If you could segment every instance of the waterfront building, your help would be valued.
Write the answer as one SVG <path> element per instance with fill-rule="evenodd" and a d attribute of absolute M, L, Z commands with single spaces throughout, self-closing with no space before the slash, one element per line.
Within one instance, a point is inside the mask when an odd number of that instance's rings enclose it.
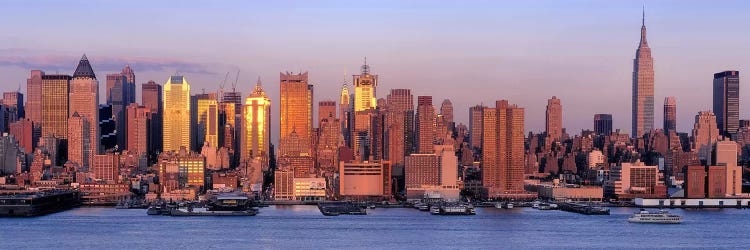
<path fill-rule="evenodd" d="M 88 131 L 85 133 L 89 136 L 88 143 L 90 144 L 85 150 L 86 158 L 91 160 L 94 155 L 99 153 L 99 134 L 100 136 L 98 123 L 99 119 L 98 103 L 99 99 L 99 91 L 98 82 L 90 63 L 84 54 L 79 62 L 77 67 L 70 82 L 69 107 L 69 113 L 71 116 L 76 113 L 89 122 Z M 91 166 L 91 162 L 78 162 L 86 166 Z"/>
<path fill-rule="evenodd" d="M 290 169 L 278 169 L 274 171 L 274 200 L 278 201 L 291 200 L 295 200 L 294 195 L 294 171 Z"/>
<path fill-rule="evenodd" d="M 524 109 L 515 105 L 511 105 L 507 100 L 501 100 L 496 102 L 496 108 L 485 108 L 483 112 L 482 163 L 482 171 L 483 185 L 488 191 L 489 197 L 510 198 L 525 194 L 523 186 L 524 164 Z"/>
<path fill-rule="evenodd" d="M 548 103 L 546 107 L 545 125 L 545 129 L 548 138 L 552 141 L 559 141 L 562 136 L 563 127 L 562 126 L 562 106 L 560 100 L 554 96 L 550 99 L 548 99 Z"/>
<path fill-rule="evenodd" d="M 665 134 L 669 135 L 673 132 L 677 133 L 676 128 L 676 123 L 677 119 L 676 114 L 676 101 L 673 96 L 665 97 L 664 106 L 664 113 L 663 130 Z"/>
<path fill-rule="evenodd" d="M 294 192 L 294 200 L 303 201 L 322 201 L 326 199 L 326 187 L 327 187 L 325 178 L 293 178 Z"/>
<path fill-rule="evenodd" d="M 716 143 L 714 156 L 716 156 L 713 164 L 717 166 L 724 166 L 726 170 L 725 177 L 726 175 L 726 186 L 725 188 L 727 197 L 742 195 L 742 179 L 743 171 L 742 167 L 738 165 L 738 146 L 736 142 L 725 139 Z"/>
<path fill-rule="evenodd" d="M 647 198 L 659 198 L 666 197 L 666 188 L 661 175 L 657 166 L 648 166 L 638 160 L 634 163 L 621 163 L 620 165 L 612 167 L 610 173 L 610 181 L 606 184 L 605 188 L 607 188 L 620 199 Z"/>
<path fill-rule="evenodd" d="M 739 98 L 740 93 L 739 92 L 739 72 L 730 70 L 714 74 L 713 81 L 713 111 L 716 116 L 718 129 L 721 135 L 734 139 L 739 128 L 739 117 L 740 113 L 739 108 L 740 103 Z"/>
<path fill-rule="evenodd" d="M 599 202 L 603 201 L 603 188 L 600 186 L 587 186 L 560 184 L 556 178 L 555 182 L 549 183 L 541 183 L 527 184 L 526 189 L 532 192 L 536 192 L 540 198 L 548 200 L 570 202 L 568 201 L 589 202 Z"/>
<path fill-rule="evenodd" d="M 640 42 L 633 61 L 632 88 L 632 137 L 640 137 L 654 128 L 654 76 L 653 59 L 651 54 L 651 50 L 647 42 L 645 20 L 645 11 L 642 22 Z"/>
<path fill-rule="evenodd" d="M 389 161 L 366 161 L 360 162 L 356 161 L 348 162 L 341 161 L 339 164 L 339 187 L 338 191 L 340 196 L 355 199 L 379 199 L 390 198 L 392 194 L 391 187 L 391 167 Z"/>
<path fill-rule="evenodd" d="M 162 146 L 164 152 L 171 151 L 178 151 L 182 146 L 187 148 L 191 145 L 190 100 L 190 86 L 186 79 L 182 76 L 171 76 L 164 85 L 163 90 L 163 134 L 162 132 L 163 142 Z"/>
<path fill-rule="evenodd" d="M 594 119 L 594 130 L 595 134 L 609 136 L 612 132 L 612 115 L 610 114 L 595 114 Z"/>
<path fill-rule="evenodd" d="M 288 72 L 286 73 L 280 73 L 280 141 L 282 141 L 294 131 L 300 139 L 301 143 L 310 151 L 312 139 L 311 133 L 313 128 L 312 124 L 313 120 L 313 85 L 308 83 L 308 72 L 293 74 Z M 280 151 L 283 151 L 286 145 L 280 144 Z"/>

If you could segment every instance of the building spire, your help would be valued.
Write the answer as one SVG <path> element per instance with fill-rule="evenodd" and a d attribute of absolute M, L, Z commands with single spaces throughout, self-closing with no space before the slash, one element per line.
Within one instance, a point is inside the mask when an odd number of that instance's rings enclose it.
<path fill-rule="evenodd" d="M 642 22 L 641 33 L 641 37 L 639 45 L 639 49 L 641 47 L 648 47 L 648 45 L 646 37 L 647 29 L 646 31 L 645 20 L 645 4 L 643 5 L 642 16 Z"/>

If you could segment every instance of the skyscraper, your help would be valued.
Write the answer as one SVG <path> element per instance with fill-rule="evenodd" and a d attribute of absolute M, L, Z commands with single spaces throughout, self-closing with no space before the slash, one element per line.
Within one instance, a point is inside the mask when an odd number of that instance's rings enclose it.
<path fill-rule="evenodd" d="M 546 107 L 546 121 L 545 126 L 547 135 L 550 139 L 555 140 L 559 140 L 562 136 L 562 106 L 560 100 L 554 96 L 550 99 L 548 99 L 548 103 Z"/>
<path fill-rule="evenodd" d="M 3 95 L 2 104 L 6 106 L 10 109 L 15 111 L 15 116 L 10 118 L 11 122 L 14 122 L 20 119 L 25 117 L 24 100 L 24 95 L 16 90 L 12 92 L 4 92 Z"/>
<path fill-rule="evenodd" d="M 651 50 L 648 45 L 646 37 L 645 11 L 642 22 L 640 42 L 633 62 L 632 89 L 632 137 L 639 137 L 653 129 L 654 119 L 654 80 L 653 59 L 651 55 Z"/>
<path fill-rule="evenodd" d="M 739 128 L 739 71 L 725 71 L 714 74 L 713 85 L 713 112 L 715 113 L 717 120 L 717 124 L 721 135 L 732 138 L 736 135 Z"/>
<path fill-rule="evenodd" d="M 127 121 L 125 120 L 126 114 L 126 107 L 130 104 L 135 102 L 135 74 L 128 64 L 126 65 L 120 73 L 108 74 L 106 76 L 106 95 L 107 103 L 112 105 L 114 119 L 117 125 L 118 135 L 118 144 L 122 147 L 127 147 Z"/>
<path fill-rule="evenodd" d="M 163 117 L 162 86 L 153 81 L 149 81 L 146 83 L 142 84 L 142 105 L 149 109 L 151 113 L 151 122 L 149 126 L 149 130 L 150 144 L 148 148 L 152 151 L 157 154 L 162 151 L 162 143 L 163 141 L 162 132 Z"/>
<path fill-rule="evenodd" d="M 483 133 L 482 158 L 483 184 L 488 190 L 489 197 L 501 197 L 506 195 L 523 193 L 524 155 L 524 109 L 520 108 L 515 105 L 510 105 L 507 100 L 496 101 L 496 108 L 485 108 L 483 115 L 483 125 L 484 129 Z"/>
<path fill-rule="evenodd" d="M 676 101 L 673 96 L 665 97 L 664 106 L 664 124 L 663 128 L 664 132 L 668 135 L 672 132 L 676 132 Z"/>
<path fill-rule="evenodd" d="M 90 131 L 91 122 L 89 122 L 88 118 L 81 116 L 75 111 L 72 116 L 68 120 L 68 161 L 75 163 L 83 167 L 91 167 L 93 162 L 93 156 L 91 153 L 92 144 L 90 140 Z"/>
<path fill-rule="evenodd" d="M 720 135 L 717 125 L 716 117 L 711 111 L 702 111 L 697 115 L 695 117 L 694 127 L 692 131 L 693 138 L 692 149 L 693 151 L 698 153 L 699 159 L 706 160 L 706 165 L 711 163 L 712 146 L 717 142 Z"/>
<path fill-rule="evenodd" d="M 435 126 L 435 111 L 432 102 L 432 96 L 418 96 L 417 113 L 417 124 L 416 128 L 417 140 L 417 153 L 424 154 L 429 154 L 434 152 L 434 142 L 436 129 Z"/>
<path fill-rule="evenodd" d="M 191 110 L 190 114 L 191 134 L 191 144 L 190 149 L 196 152 L 200 152 L 206 140 L 208 121 L 209 119 L 208 114 L 209 106 L 217 100 L 217 93 L 201 93 L 199 94 L 191 95 L 190 100 Z"/>
<path fill-rule="evenodd" d="M 378 75 L 370 75 L 370 69 L 365 57 L 365 61 L 361 68 L 361 75 L 353 75 L 354 90 L 355 94 L 354 101 L 354 112 L 363 111 L 376 107 L 376 89 L 378 81 Z"/>
<path fill-rule="evenodd" d="M 612 115 L 610 114 L 595 114 L 594 117 L 594 128 L 595 134 L 600 135 L 610 135 L 612 132 Z"/>
<path fill-rule="evenodd" d="M 477 105 L 469 108 L 469 122 L 470 144 L 473 149 L 477 149 L 481 148 L 482 143 L 483 119 L 483 112 L 486 107 L 482 105 Z"/>
<path fill-rule="evenodd" d="M 41 125 L 42 137 L 54 136 L 61 139 L 67 138 L 68 130 L 67 122 L 69 111 L 69 88 L 71 76 L 67 75 L 42 75 L 40 102 L 42 107 L 38 110 L 41 112 Z"/>
<path fill-rule="evenodd" d="M 44 72 L 40 70 L 31 70 L 30 76 L 27 80 L 27 101 L 25 105 L 26 118 L 28 118 L 33 122 L 38 123 L 42 123 L 42 84 Z"/>
<path fill-rule="evenodd" d="M 351 97 L 349 93 L 349 88 L 346 82 L 346 75 L 344 78 L 344 83 L 342 87 L 340 95 L 339 110 L 339 115 L 341 123 L 341 129 L 345 145 L 351 147 L 350 130 L 351 132 L 352 114 Z"/>
<path fill-rule="evenodd" d="M 114 119 L 114 116 L 112 112 L 112 105 L 104 103 L 106 104 L 100 104 L 98 108 L 99 115 L 99 119 L 98 123 L 100 136 L 100 150 L 104 152 L 113 149 L 117 146 L 117 137 L 118 133 Z"/>
<path fill-rule="evenodd" d="M 388 136 L 388 160 L 395 166 L 403 166 L 405 156 L 411 153 L 413 145 L 414 127 L 413 123 L 414 109 L 414 98 L 409 89 L 391 89 L 387 99 L 386 125 Z"/>
<path fill-rule="evenodd" d="M 163 107 L 164 111 L 163 118 L 163 151 L 179 151 L 181 147 L 189 148 L 191 144 L 190 129 L 191 126 L 190 121 L 190 86 L 186 79 L 182 76 L 171 76 L 165 84 L 163 88 Z"/>
<path fill-rule="evenodd" d="M 319 102 L 318 115 L 318 127 L 320 127 L 320 125 L 324 119 L 333 120 L 337 118 L 337 106 L 335 101 L 331 100 L 325 100 Z"/>
<path fill-rule="evenodd" d="M 240 158 L 241 164 L 248 164 L 254 160 L 260 161 L 264 167 L 268 166 L 269 156 L 270 134 L 270 123 L 271 103 L 270 99 L 266 94 L 262 87 L 260 79 L 259 78 L 254 89 L 246 99 L 242 109 L 243 113 L 242 129 L 240 135 Z"/>
<path fill-rule="evenodd" d="M 77 113 L 90 123 L 88 132 L 90 147 L 86 153 L 86 159 L 93 160 L 93 156 L 99 153 L 100 144 L 99 137 L 100 134 L 98 125 L 99 117 L 98 103 L 99 99 L 99 92 L 98 83 L 94 71 L 84 53 L 74 73 L 70 84 L 69 105 L 70 110 L 69 114 Z M 89 161 L 87 166 L 92 165 Z"/>
<path fill-rule="evenodd" d="M 219 107 L 217 99 L 207 100 L 207 108 L 205 112 L 205 138 L 205 142 L 212 147 L 217 148 L 219 139 Z"/>
<path fill-rule="evenodd" d="M 280 73 L 280 130 L 280 141 L 282 141 L 294 131 L 308 150 L 310 149 L 313 117 L 313 85 L 308 83 L 308 73 L 306 72 L 297 74 L 287 73 Z M 280 146 L 280 152 L 285 145 L 283 143 Z"/>
<path fill-rule="evenodd" d="M 127 143 L 127 150 L 137 155 L 146 155 L 149 151 L 149 139 L 154 139 L 149 136 L 150 111 L 150 108 L 133 103 L 127 106 L 126 111 L 127 128 L 128 132 Z"/>
<path fill-rule="evenodd" d="M 444 121 L 449 129 L 452 129 L 454 125 L 453 126 L 454 121 L 453 108 L 452 102 L 448 99 L 446 99 L 441 103 L 440 113 L 442 116 Z"/>

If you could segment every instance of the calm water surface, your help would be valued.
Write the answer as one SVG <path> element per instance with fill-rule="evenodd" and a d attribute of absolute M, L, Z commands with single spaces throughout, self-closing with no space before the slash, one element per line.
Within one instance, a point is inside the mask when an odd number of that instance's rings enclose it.
<path fill-rule="evenodd" d="M 121 210 L 110 208 L 81 208 L 36 218 L 0 218 L 0 249 L 139 249 L 143 248 L 176 249 L 229 249 L 252 248 L 275 249 L 326 248 L 363 249 L 444 249 L 575 248 L 748 248 L 750 241 L 750 210 L 732 209 L 689 210 L 673 209 L 672 213 L 683 215 L 684 223 L 678 225 L 630 224 L 625 221 L 635 208 L 613 208 L 611 216 L 589 216 L 560 211 L 541 211 L 528 208 L 503 209 L 479 208 L 476 216 L 435 216 L 412 209 L 374 209 L 366 216 L 323 217 L 315 206 L 274 206 L 261 209 L 261 213 L 254 217 L 187 217 L 147 216 L 144 210 Z"/>

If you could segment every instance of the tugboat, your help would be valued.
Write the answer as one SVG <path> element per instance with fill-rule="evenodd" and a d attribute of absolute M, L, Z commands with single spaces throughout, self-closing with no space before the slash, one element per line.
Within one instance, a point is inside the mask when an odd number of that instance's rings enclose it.
<path fill-rule="evenodd" d="M 648 211 L 644 209 L 639 210 L 641 211 L 636 212 L 626 220 L 631 223 L 643 223 L 666 224 L 677 224 L 681 223 L 682 217 L 678 215 L 672 214 L 665 210 L 660 210 L 654 213 Z"/>

